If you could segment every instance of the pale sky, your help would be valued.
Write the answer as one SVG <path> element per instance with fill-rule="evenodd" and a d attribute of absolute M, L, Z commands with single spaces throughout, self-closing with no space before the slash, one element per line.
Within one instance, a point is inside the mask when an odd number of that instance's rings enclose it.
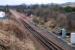
<path fill-rule="evenodd" d="M 18 5 L 23 3 L 28 4 L 41 4 L 54 3 L 60 3 L 71 2 L 75 2 L 75 0 L 0 0 L 0 5 L 8 5 L 6 4 L 11 5 Z"/>

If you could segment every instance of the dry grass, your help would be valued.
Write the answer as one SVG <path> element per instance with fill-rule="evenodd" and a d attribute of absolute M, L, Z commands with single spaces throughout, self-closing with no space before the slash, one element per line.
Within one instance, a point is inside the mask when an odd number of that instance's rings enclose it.
<path fill-rule="evenodd" d="M 35 47 L 33 41 L 28 38 L 22 37 L 26 34 L 27 34 L 26 32 L 25 34 L 23 33 L 22 32 L 20 28 L 21 26 L 16 22 L 12 20 L 6 20 L 8 19 L 1 21 L 0 22 L 0 50 L 35 50 Z M 22 40 L 20 40 L 21 37 Z"/>

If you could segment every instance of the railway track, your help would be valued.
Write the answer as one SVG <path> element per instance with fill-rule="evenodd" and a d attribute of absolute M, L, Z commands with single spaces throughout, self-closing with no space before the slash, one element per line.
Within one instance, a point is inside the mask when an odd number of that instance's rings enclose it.
<path fill-rule="evenodd" d="M 31 32 L 34 37 L 44 46 L 46 46 L 44 47 L 48 49 L 46 50 L 73 50 L 72 47 L 71 47 L 60 39 L 59 39 L 51 33 L 45 32 L 44 32 L 41 30 L 39 29 L 38 31 L 37 27 L 33 27 L 35 26 L 29 22 L 31 21 L 29 21 L 25 18 L 16 12 L 15 13 L 17 14 L 14 15 L 14 11 L 12 11 L 10 12 L 15 16 L 13 17 L 18 19 L 16 20 L 20 20 L 23 24 L 26 29 L 30 32 Z M 41 31 L 43 32 L 38 32 Z"/>
<path fill-rule="evenodd" d="M 33 35 L 41 44 L 47 48 L 47 50 L 63 50 L 63 49 L 52 42 L 45 37 L 43 36 L 38 32 L 32 28 L 26 23 L 24 22 L 26 21 L 21 20 L 26 28 L 30 31 Z"/>

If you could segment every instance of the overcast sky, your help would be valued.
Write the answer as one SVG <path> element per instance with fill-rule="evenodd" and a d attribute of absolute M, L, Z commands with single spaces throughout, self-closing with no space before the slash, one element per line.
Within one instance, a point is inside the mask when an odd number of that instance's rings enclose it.
<path fill-rule="evenodd" d="M 18 5 L 23 3 L 28 4 L 41 4 L 54 3 L 60 3 L 71 2 L 75 2 L 75 0 L 0 0 L 0 5 L 8 5 L 6 4 L 11 5 Z"/>

